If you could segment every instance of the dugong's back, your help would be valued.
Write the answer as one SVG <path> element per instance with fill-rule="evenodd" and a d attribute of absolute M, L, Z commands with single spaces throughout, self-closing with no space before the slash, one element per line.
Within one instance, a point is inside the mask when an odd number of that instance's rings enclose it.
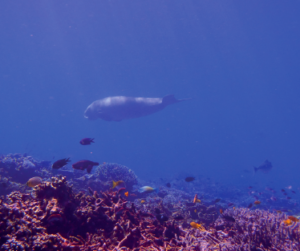
<path fill-rule="evenodd" d="M 89 105 L 84 114 L 84 117 L 89 119 L 94 120 L 98 118 L 108 121 L 120 121 L 126 119 L 136 118 L 154 113 L 161 110 L 168 105 L 182 101 L 175 99 L 174 95 L 169 95 L 162 98 L 153 98 L 135 97 L 131 97 L 119 96 L 109 97 L 99 100 L 95 101 L 90 105 Z"/>

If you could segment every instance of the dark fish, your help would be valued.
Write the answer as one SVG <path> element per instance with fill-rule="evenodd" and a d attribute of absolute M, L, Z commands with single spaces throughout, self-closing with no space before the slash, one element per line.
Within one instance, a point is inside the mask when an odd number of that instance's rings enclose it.
<path fill-rule="evenodd" d="M 233 206 L 235 204 L 233 203 L 228 203 L 228 206 Z"/>
<path fill-rule="evenodd" d="M 214 200 L 214 203 L 218 203 L 221 199 L 217 198 L 219 199 Z"/>
<path fill-rule="evenodd" d="M 280 190 L 283 192 L 285 192 L 285 190 L 283 189 Z"/>
<path fill-rule="evenodd" d="M 93 167 L 94 166 L 98 166 L 99 164 L 99 163 L 87 160 L 82 160 L 77 162 L 72 165 L 73 168 L 79 170 L 83 170 L 87 169 L 87 172 L 90 173 Z"/>
<path fill-rule="evenodd" d="M 187 182 L 191 182 L 195 180 L 195 177 L 186 177 L 185 180 Z"/>
<path fill-rule="evenodd" d="M 287 197 L 287 199 L 291 199 L 291 197 Z"/>
<path fill-rule="evenodd" d="M 251 189 L 254 187 L 250 186 L 247 188 Z"/>
<path fill-rule="evenodd" d="M 162 214 L 157 214 L 159 215 L 156 215 L 157 220 L 162 224 L 163 222 L 168 221 L 168 217 L 166 215 Z"/>
<path fill-rule="evenodd" d="M 185 218 L 181 215 L 177 215 L 173 218 L 176 220 L 183 220 Z"/>
<path fill-rule="evenodd" d="M 69 163 L 70 162 L 70 158 L 65 158 L 63 159 L 57 160 L 57 161 L 53 163 L 52 168 L 55 169 L 59 169 L 63 167 Z"/>
<path fill-rule="evenodd" d="M 172 186 L 170 185 L 172 184 L 168 183 L 165 185 L 170 188 Z"/>
<path fill-rule="evenodd" d="M 271 161 L 270 163 L 267 159 L 266 161 L 262 163 L 259 167 L 254 167 L 254 171 L 257 172 L 259 170 L 264 171 L 262 172 L 266 173 L 272 169 L 272 166 Z"/>
<path fill-rule="evenodd" d="M 227 220 L 225 221 L 235 222 L 235 219 L 232 217 L 231 216 L 222 214 L 221 217 L 222 215 L 223 219 Z"/>
<path fill-rule="evenodd" d="M 248 206 L 248 208 L 251 208 L 253 205 L 251 202 Z"/>
<path fill-rule="evenodd" d="M 156 208 L 155 208 L 154 212 L 155 210 L 155 214 L 160 214 L 160 209 Z"/>
<path fill-rule="evenodd" d="M 95 143 L 94 140 L 94 138 L 82 138 L 84 139 L 80 140 L 80 144 L 83 145 L 90 145 L 91 143 Z"/>

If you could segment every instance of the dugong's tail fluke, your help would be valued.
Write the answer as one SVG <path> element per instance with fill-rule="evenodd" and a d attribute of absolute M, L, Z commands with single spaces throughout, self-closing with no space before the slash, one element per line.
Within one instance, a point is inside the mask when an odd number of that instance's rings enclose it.
<path fill-rule="evenodd" d="M 187 100 L 191 99 L 190 98 L 186 99 L 176 99 L 173 94 L 169 95 L 168 95 L 164 97 L 163 98 L 162 103 L 166 106 L 172 104 L 180 102 Z"/>

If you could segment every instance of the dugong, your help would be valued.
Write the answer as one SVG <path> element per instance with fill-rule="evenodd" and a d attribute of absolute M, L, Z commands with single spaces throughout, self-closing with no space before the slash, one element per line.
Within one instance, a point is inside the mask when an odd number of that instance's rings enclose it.
<path fill-rule="evenodd" d="M 125 119 L 129 119 L 136 118 L 152 114 L 159 111 L 163 109 L 167 106 L 176 103 L 187 100 L 188 99 L 183 99 L 179 100 L 174 97 L 174 95 L 167 95 L 166 97 L 160 98 L 131 97 L 121 96 L 107 97 L 103 99 L 97 100 L 88 106 L 84 113 L 84 117 L 90 120 L 95 120 L 98 118 L 108 121 L 121 121 Z"/>

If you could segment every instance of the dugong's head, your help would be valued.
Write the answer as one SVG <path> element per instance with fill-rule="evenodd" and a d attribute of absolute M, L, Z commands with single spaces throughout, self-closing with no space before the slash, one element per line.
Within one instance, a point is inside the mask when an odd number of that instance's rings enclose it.
<path fill-rule="evenodd" d="M 95 108 L 94 103 L 92 103 L 92 104 L 88 106 L 84 113 L 84 117 L 90 120 L 96 120 L 98 117 L 98 113 L 96 109 Z"/>

